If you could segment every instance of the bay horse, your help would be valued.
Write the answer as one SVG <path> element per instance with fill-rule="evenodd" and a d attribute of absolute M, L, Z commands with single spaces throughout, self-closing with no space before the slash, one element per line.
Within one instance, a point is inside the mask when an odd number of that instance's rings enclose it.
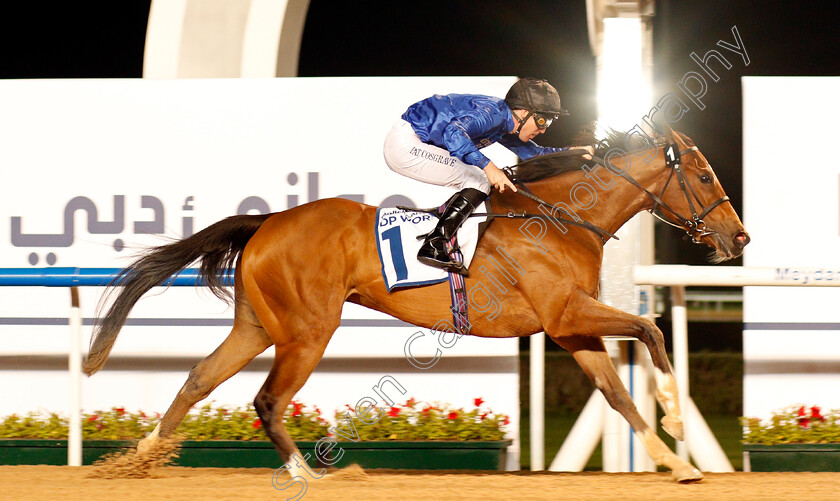
<path fill-rule="evenodd" d="M 718 261 L 738 257 L 750 239 L 706 159 L 687 136 L 669 129 L 642 147 L 630 145 L 630 134 L 614 132 L 595 149 L 599 164 L 586 165 L 580 156 L 547 155 L 518 164 L 511 172 L 528 199 L 510 191 L 491 194 L 491 207 L 499 213 L 524 217 L 496 217 L 479 242 L 470 268 L 474 271 L 493 264 L 493 252 L 500 248 L 521 268 L 505 293 L 502 307 L 495 317 L 473 315 L 470 335 L 497 338 L 529 336 L 542 331 L 571 354 L 613 408 L 623 415 L 657 464 L 666 466 L 679 483 L 700 480 L 703 474 L 673 453 L 643 420 L 605 350 L 603 336 L 629 336 L 642 341 L 649 350 L 655 370 L 658 401 L 665 413 L 661 424 L 668 433 L 681 441 L 683 432 L 677 388 L 660 329 L 651 321 L 598 302 L 600 269 L 606 240 L 640 210 L 657 211 L 665 221 L 683 229 L 696 241 L 712 247 Z M 129 312 L 142 295 L 172 275 L 197 262 L 204 281 L 219 298 L 231 297 L 218 273 L 235 266 L 233 295 L 235 314 L 231 332 L 218 348 L 195 366 L 156 429 L 138 444 L 139 454 L 153 451 L 160 438 L 171 436 L 190 408 L 273 344 L 275 355 L 271 370 L 255 398 L 255 408 L 282 461 L 289 462 L 298 451 L 283 424 L 284 411 L 297 391 L 302 387 L 321 358 L 334 331 L 339 327 L 343 302 L 350 301 L 427 329 L 452 316 L 447 283 L 388 291 L 381 274 L 374 231 L 376 208 L 344 199 L 322 199 L 278 213 L 228 217 L 183 240 L 147 250 L 114 281 L 116 298 L 96 325 L 83 369 L 89 376 L 101 369 Z M 544 200 L 562 201 L 578 195 L 583 182 L 592 189 L 591 198 L 574 209 L 570 202 L 551 205 Z M 467 290 L 479 284 L 475 276 L 466 278 Z M 533 224 L 544 229 L 535 241 Z M 560 221 L 581 223 L 558 226 Z"/>

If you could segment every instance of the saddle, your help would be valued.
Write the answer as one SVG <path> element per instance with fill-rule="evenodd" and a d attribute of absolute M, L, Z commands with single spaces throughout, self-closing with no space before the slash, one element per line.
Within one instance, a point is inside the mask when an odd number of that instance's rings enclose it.
<path fill-rule="evenodd" d="M 415 258 L 426 235 L 433 230 L 442 212 L 442 208 L 415 208 L 399 206 L 395 208 L 378 208 L 376 219 L 377 246 L 383 278 L 389 292 L 399 288 L 424 286 L 449 281 L 452 304 L 453 323 L 459 334 L 466 334 L 470 328 L 467 309 L 467 293 L 464 275 L 424 265 Z M 482 209 L 480 205 L 476 211 L 462 226 L 450 241 L 450 257 L 468 267 L 473 257 L 478 240 L 489 225 L 486 214 L 489 210 L 486 205 Z"/>

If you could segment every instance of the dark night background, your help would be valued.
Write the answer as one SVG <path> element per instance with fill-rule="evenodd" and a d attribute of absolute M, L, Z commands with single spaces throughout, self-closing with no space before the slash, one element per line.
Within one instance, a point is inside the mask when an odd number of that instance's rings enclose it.
<path fill-rule="evenodd" d="M 403 76 L 508 75 L 545 77 L 557 87 L 571 115 L 539 139 L 543 145 L 567 145 L 579 126 L 596 119 L 595 62 L 589 47 L 584 1 L 550 0 L 464 2 L 330 2 L 311 0 L 300 53 L 299 76 Z M 718 48 L 733 65 L 731 70 L 720 70 L 721 81 L 709 84 L 703 112 L 694 108 L 674 127 L 690 135 L 714 167 L 736 210 L 741 212 L 741 127 L 742 121 L 740 76 L 834 76 L 840 74 L 840 56 L 833 2 L 657 0 L 654 21 L 654 99 L 677 90 L 675 85 L 687 71 L 698 70 L 688 55 Z M 54 4 L 33 3 L 5 12 L 0 24 L 0 78 L 141 78 L 146 25 L 150 1 L 119 1 Z M 660 225 L 657 229 L 657 262 L 703 264 L 708 250 L 682 240 L 677 231 Z M 715 46 L 718 40 L 732 42 L 731 27 L 736 24 L 751 62 L 746 68 L 739 56 Z M 336 133 L 348 125 L 337 115 L 333 124 Z M 740 324 L 736 324 L 737 342 L 740 349 Z M 329 126 L 321 129 L 328 143 Z M 808 149 L 809 145 L 778 145 Z M 793 127 L 808 127 L 808 124 L 789 124 Z M 349 125 L 363 128 L 363 122 Z"/>

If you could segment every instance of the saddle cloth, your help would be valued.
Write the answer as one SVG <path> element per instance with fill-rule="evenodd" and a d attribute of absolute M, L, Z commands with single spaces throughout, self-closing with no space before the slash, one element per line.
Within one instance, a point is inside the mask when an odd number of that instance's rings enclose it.
<path fill-rule="evenodd" d="M 432 214 L 392 208 L 378 208 L 376 222 L 377 248 L 381 264 L 381 270 L 388 292 L 395 288 L 435 284 L 447 280 L 448 272 L 444 270 L 425 265 L 417 260 L 416 256 L 424 240 L 418 240 L 417 236 L 431 232 L 437 224 L 438 218 Z M 457 239 L 463 256 L 464 264 L 468 267 L 474 254 L 478 238 L 478 227 L 486 218 L 485 216 L 469 217 L 457 233 Z M 474 212 L 486 212 L 483 202 Z"/>

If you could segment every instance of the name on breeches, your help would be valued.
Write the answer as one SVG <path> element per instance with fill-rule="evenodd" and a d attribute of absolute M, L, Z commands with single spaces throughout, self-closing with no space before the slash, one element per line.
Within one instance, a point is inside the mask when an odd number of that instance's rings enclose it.
<path fill-rule="evenodd" d="M 428 151 L 414 147 L 412 147 L 409 153 L 418 157 L 422 158 L 446 165 L 450 166 L 454 166 L 456 161 L 455 159 L 448 156 L 432 153 Z"/>

